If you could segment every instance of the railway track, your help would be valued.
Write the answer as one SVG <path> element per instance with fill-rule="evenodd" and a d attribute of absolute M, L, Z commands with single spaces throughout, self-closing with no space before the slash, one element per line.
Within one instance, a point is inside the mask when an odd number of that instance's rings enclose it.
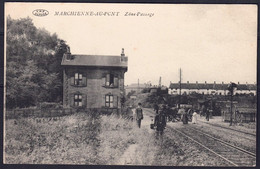
<path fill-rule="evenodd" d="M 174 127 L 167 125 L 167 127 L 185 137 L 191 140 L 205 149 L 212 153 L 221 158 L 232 166 L 247 167 L 251 167 L 256 165 L 256 157 L 255 153 L 251 152 L 248 151 L 240 147 L 236 146 L 233 145 L 220 139 L 214 137 L 196 128 L 196 130 L 192 128 L 187 125 L 183 128 L 178 129 Z M 145 109 L 150 115 L 154 115 L 153 111 L 149 109 Z M 224 129 L 228 129 L 230 128 L 219 126 L 221 125 L 213 125 L 211 126 L 226 128 Z M 256 136 L 251 133 L 243 132 L 242 133 L 254 136 Z M 233 129 L 230 129 L 238 132 L 242 132 L 241 131 Z"/>
<path fill-rule="evenodd" d="M 191 140 L 205 149 L 212 153 L 221 158 L 227 162 L 232 166 L 249 167 L 255 166 L 256 164 L 256 155 L 253 153 L 236 146 L 230 144 L 224 141 L 214 137 L 201 131 L 195 130 L 190 127 L 186 126 L 185 127 L 185 128 L 178 129 L 171 127 L 170 128 L 170 129 Z"/>
<path fill-rule="evenodd" d="M 212 125 L 209 123 L 205 123 L 207 124 L 211 126 L 211 127 L 216 129 L 219 132 L 226 133 L 227 135 L 230 134 L 237 136 L 239 138 L 247 140 L 252 142 L 256 142 L 256 136 L 251 135 L 252 133 L 247 134 L 243 132 L 242 133 L 238 130 L 233 131 L 232 128 L 230 131 L 229 128 L 220 126 L 221 125 Z M 197 125 L 196 129 L 200 129 Z M 222 130 L 222 129 L 226 129 L 227 130 Z M 199 126 L 201 126 L 200 124 Z"/>
<path fill-rule="evenodd" d="M 233 131 L 234 131 L 245 134 L 246 135 L 248 135 L 256 137 L 256 134 L 243 131 L 231 128 L 223 126 L 216 124 L 211 123 L 200 120 L 197 121 L 213 126 L 226 129 Z"/>

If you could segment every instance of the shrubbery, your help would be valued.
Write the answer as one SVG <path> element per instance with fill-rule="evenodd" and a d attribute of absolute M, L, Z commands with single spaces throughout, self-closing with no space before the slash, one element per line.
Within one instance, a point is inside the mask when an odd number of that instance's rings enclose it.
<path fill-rule="evenodd" d="M 51 108 L 55 109 L 56 108 L 63 108 L 62 104 L 53 102 L 41 102 L 43 103 L 39 103 L 37 106 L 37 108 L 50 109 Z"/>

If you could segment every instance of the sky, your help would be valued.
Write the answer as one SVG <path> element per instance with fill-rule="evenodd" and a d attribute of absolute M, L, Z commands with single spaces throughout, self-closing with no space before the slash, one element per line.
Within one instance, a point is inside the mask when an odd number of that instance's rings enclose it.
<path fill-rule="evenodd" d="M 17 19 L 29 16 L 37 28 L 44 28 L 51 33 L 56 33 L 58 37 L 65 40 L 70 47 L 72 54 L 103 55 L 120 55 L 122 47 L 128 57 L 128 70 L 125 74 L 125 84 L 137 83 L 138 78 L 140 83 L 151 83 L 158 86 L 160 76 L 162 79 L 162 85 L 169 86 L 170 82 L 177 83 L 180 77 L 179 69 L 182 68 L 182 82 L 186 82 L 195 83 L 195 82 L 220 83 L 238 82 L 243 83 L 256 83 L 257 61 L 257 5 L 208 5 L 174 4 L 101 4 L 79 3 L 5 3 L 5 16 L 10 15 L 13 19 Z M 118 14 L 118 16 L 91 16 L 86 14 L 86 12 L 113 12 Z M 41 17 L 33 15 L 33 11 L 37 9 L 46 9 L 50 14 Z M 84 13 L 84 15 L 54 15 L 58 12 L 73 12 L 71 11 Z M 124 16 L 130 12 L 133 16 Z M 141 12 L 145 16 L 140 16 Z"/>

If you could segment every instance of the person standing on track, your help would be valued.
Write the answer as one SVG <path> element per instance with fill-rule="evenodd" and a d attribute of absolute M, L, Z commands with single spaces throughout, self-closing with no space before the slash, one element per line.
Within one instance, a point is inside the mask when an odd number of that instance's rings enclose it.
<path fill-rule="evenodd" d="M 138 106 L 135 111 L 135 117 L 137 125 L 140 129 L 141 126 L 141 121 L 143 118 L 143 111 L 141 107 L 141 103 L 138 103 Z"/>
<path fill-rule="evenodd" d="M 206 114 L 206 120 L 209 121 L 210 112 L 208 108 L 207 107 Z"/>
<path fill-rule="evenodd" d="M 197 115 L 198 115 L 196 111 L 196 109 L 192 115 L 192 123 L 195 124 L 197 123 Z"/>

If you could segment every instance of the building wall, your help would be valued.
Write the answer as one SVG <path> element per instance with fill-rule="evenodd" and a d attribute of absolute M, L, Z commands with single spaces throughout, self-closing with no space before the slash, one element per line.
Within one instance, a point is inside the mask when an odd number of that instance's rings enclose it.
<path fill-rule="evenodd" d="M 207 95 L 211 94 L 216 95 L 214 94 L 219 95 L 220 95 L 221 92 L 221 95 L 227 95 L 228 93 L 228 91 L 222 90 L 218 90 L 208 89 L 210 90 L 204 89 L 182 89 L 181 92 L 182 95 L 185 91 L 187 93 L 185 94 L 190 94 L 194 92 L 201 94 Z M 178 89 L 170 89 L 169 87 L 168 94 L 173 95 L 179 95 L 180 90 Z M 255 94 L 253 91 L 251 92 Z"/>
<path fill-rule="evenodd" d="M 181 92 L 182 95 L 185 91 L 187 95 L 188 94 L 192 94 L 190 93 L 195 92 L 201 94 L 207 95 L 211 94 L 216 95 L 228 95 L 229 93 L 229 91 L 227 90 L 218 90 L 208 89 L 210 90 L 204 89 L 189 89 L 191 90 L 187 89 L 182 89 Z M 255 97 L 256 93 L 256 90 L 235 90 L 234 92 L 234 96 L 236 94 L 253 94 Z M 170 89 L 169 87 L 168 94 L 173 95 L 179 95 L 179 89 L 175 90 L 177 89 Z"/>
<path fill-rule="evenodd" d="M 84 107 L 89 108 L 101 108 L 105 107 L 105 97 L 108 93 L 114 96 L 114 108 L 120 108 L 121 106 L 120 99 L 123 94 L 124 90 L 124 77 L 125 69 L 116 68 L 91 68 L 87 67 L 87 68 L 68 67 L 64 69 L 64 81 L 63 86 L 64 84 L 63 95 L 63 107 L 74 107 L 74 94 L 78 93 L 82 95 L 82 102 Z M 118 87 L 106 87 L 104 84 L 104 79 L 108 73 L 114 74 L 118 79 Z M 77 86 L 73 85 L 73 79 L 76 72 L 82 73 L 83 77 L 86 77 L 86 86 Z"/>

